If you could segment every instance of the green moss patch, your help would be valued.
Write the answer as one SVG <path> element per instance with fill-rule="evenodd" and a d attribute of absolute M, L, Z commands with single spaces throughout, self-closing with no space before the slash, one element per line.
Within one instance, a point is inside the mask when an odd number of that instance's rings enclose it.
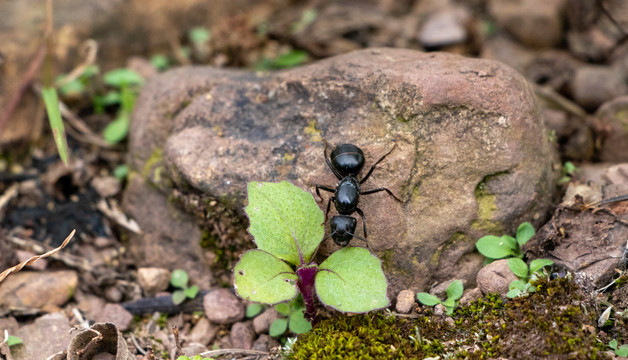
<path fill-rule="evenodd" d="M 579 289 L 570 279 L 562 278 L 553 281 L 541 280 L 536 283 L 537 292 L 528 296 L 505 301 L 495 294 L 491 294 L 458 309 L 454 314 L 452 323 L 441 316 L 430 316 L 429 311 L 417 319 L 403 318 L 382 312 L 351 316 L 343 315 L 322 321 L 311 331 L 300 336 L 294 346 L 290 359 L 394 359 L 437 357 L 451 359 L 483 359 L 504 357 L 510 359 L 607 359 L 606 348 L 589 329 L 595 329 L 598 315 L 592 304 L 584 300 Z"/>

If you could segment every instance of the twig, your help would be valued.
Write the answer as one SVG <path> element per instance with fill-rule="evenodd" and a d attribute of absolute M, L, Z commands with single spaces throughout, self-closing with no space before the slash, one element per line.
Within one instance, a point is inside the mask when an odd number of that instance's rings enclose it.
<path fill-rule="evenodd" d="M 98 49 L 98 45 L 96 41 L 92 39 L 87 39 L 83 45 L 86 50 L 87 54 L 84 61 L 76 67 L 60 81 L 56 86 L 61 87 L 75 80 L 82 75 L 86 68 L 94 63 L 95 61 Z"/>
<path fill-rule="evenodd" d="M 44 61 L 46 53 L 46 45 L 42 44 L 35 54 L 26 72 L 22 77 L 22 81 L 20 85 L 9 101 L 7 106 L 0 119 L 0 135 L 1 135 L 8 121 L 21 99 L 25 91 L 36 76 Z"/>
<path fill-rule="evenodd" d="M 91 339 L 87 345 L 81 349 L 75 352 L 78 355 L 79 359 L 87 352 L 92 353 L 99 344 L 103 339 L 103 334 L 93 329 L 89 329 L 85 331 L 95 332 L 97 335 Z"/>
<path fill-rule="evenodd" d="M 45 254 L 32 257 L 15 266 L 12 267 L 4 271 L 0 274 L 0 283 L 9 275 L 14 272 L 18 272 L 26 266 L 31 264 L 40 259 L 48 257 L 56 253 L 65 247 L 73 237 L 77 230 L 73 230 L 59 247 L 50 251 L 45 253 Z"/>
<path fill-rule="evenodd" d="M 103 213 L 107 217 L 115 222 L 119 225 L 132 232 L 138 234 L 142 234 L 142 231 L 137 222 L 132 219 L 127 218 L 116 202 L 112 198 L 109 202 L 102 198 L 97 204 L 97 209 Z"/>
<path fill-rule="evenodd" d="M 49 257 L 58 260 L 71 267 L 79 269 L 88 272 L 92 270 L 92 268 L 87 260 L 83 258 L 70 254 L 64 254 L 60 253 L 58 254 L 54 254 Z M 7 236 L 8 240 L 15 245 L 23 249 L 36 253 L 40 253 L 51 250 L 51 247 L 41 244 L 34 240 L 29 239 L 25 239 L 19 238 L 15 236 Z"/>
<path fill-rule="evenodd" d="M 131 341 L 132 339 L 133 344 L 138 352 L 139 352 L 143 355 L 147 355 L 147 351 L 138 343 L 137 339 L 133 333 L 130 333 Z M 152 352 L 152 349 L 149 349 L 149 352 Z"/>
<path fill-rule="evenodd" d="M 176 348 L 175 358 L 177 358 L 180 356 L 184 355 L 180 342 L 179 335 L 179 331 L 177 326 L 173 324 L 172 329 L 174 335 Z"/>
<path fill-rule="evenodd" d="M 17 183 L 12 185 L 0 196 L 0 212 L 9 201 L 14 198 L 18 195 L 18 185 Z M 2 216 L 0 216 L 1 220 Z"/>
<path fill-rule="evenodd" d="M 254 350 L 238 349 L 219 349 L 217 350 L 212 350 L 201 353 L 198 355 L 205 357 L 214 357 L 228 354 L 232 354 L 237 355 L 235 354 L 250 355 L 260 355 L 267 356 L 270 354 L 265 351 Z"/>

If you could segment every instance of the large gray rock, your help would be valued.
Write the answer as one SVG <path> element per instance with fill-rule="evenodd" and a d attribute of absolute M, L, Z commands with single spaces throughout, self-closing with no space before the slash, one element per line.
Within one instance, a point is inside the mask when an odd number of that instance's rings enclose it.
<path fill-rule="evenodd" d="M 380 164 L 363 186 L 365 190 L 386 186 L 402 199 L 401 204 L 383 192 L 361 197 L 360 205 L 367 217 L 370 247 L 384 260 L 383 266 L 394 294 L 403 288 L 422 292 L 429 284 L 454 277 L 472 285 L 483 260 L 474 250 L 474 243 L 481 235 L 513 232 L 521 221 L 541 222 L 549 206 L 554 182 L 552 146 L 547 138 L 531 88 L 517 72 L 496 61 L 472 59 L 446 53 L 427 53 L 398 49 L 369 49 L 327 59 L 308 66 L 267 75 L 238 71 L 196 67 L 173 70 L 149 81 L 138 99 L 130 133 L 132 164 L 146 179 L 166 193 L 176 193 L 171 188 L 194 189 L 237 209 L 243 208 L 247 181 L 288 181 L 312 192 L 316 183 L 334 186 L 337 181 L 323 159 L 323 138 L 332 144 L 354 143 L 365 151 L 367 167 L 397 144 L 397 148 Z M 336 246 L 329 239 L 321 250 L 326 255 Z M 355 239 L 351 245 L 362 246 Z"/>

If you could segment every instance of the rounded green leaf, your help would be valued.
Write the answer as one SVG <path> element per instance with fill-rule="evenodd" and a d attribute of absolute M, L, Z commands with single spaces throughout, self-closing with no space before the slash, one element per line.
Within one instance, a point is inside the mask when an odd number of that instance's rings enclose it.
<path fill-rule="evenodd" d="M 448 286 L 447 291 L 447 295 L 448 299 L 458 300 L 459 299 L 463 296 L 463 292 L 464 290 L 462 282 L 459 280 L 455 280 Z"/>
<path fill-rule="evenodd" d="M 289 321 L 289 330 L 296 334 L 301 334 L 307 332 L 312 329 L 312 325 L 309 321 L 304 318 L 304 309 L 300 308 L 290 314 Z"/>
<path fill-rule="evenodd" d="M 437 297 L 428 293 L 422 292 L 417 294 L 417 297 L 418 301 L 427 306 L 434 306 L 441 303 L 441 300 Z"/>
<path fill-rule="evenodd" d="M 269 330 L 269 335 L 273 337 L 277 337 L 282 335 L 283 334 L 284 334 L 287 329 L 288 325 L 288 320 L 284 318 L 278 318 L 271 323 Z"/>
<path fill-rule="evenodd" d="M 184 288 L 187 287 L 188 279 L 188 275 L 184 270 L 180 269 L 177 269 L 172 272 L 171 276 L 171 280 L 170 282 L 172 286 L 180 288 Z"/>
<path fill-rule="evenodd" d="M 16 336 L 9 335 L 7 339 L 7 345 L 10 346 L 18 345 L 23 343 L 22 339 Z"/>
<path fill-rule="evenodd" d="M 447 298 L 443 303 L 442 301 L 442 305 L 446 307 L 447 308 L 455 308 L 457 302 L 455 299 L 451 298 Z"/>
<path fill-rule="evenodd" d="M 277 311 L 279 313 L 283 315 L 288 316 L 290 313 L 290 303 L 284 302 L 282 303 L 281 303 L 274 305 L 274 307 Z"/>
<path fill-rule="evenodd" d="M 534 227 L 528 222 L 524 222 L 518 227 L 516 235 L 516 239 L 519 246 L 522 246 L 530 240 L 532 236 L 534 236 L 535 232 Z"/>
<path fill-rule="evenodd" d="M 381 267 L 381 261 L 364 248 L 354 247 L 346 247 L 335 252 L 321 264 L 315 279 L 315 289 L 319 299 L 324 304 L 342 312 L 362 313 L 383 308 L 389 306 L 389 300 L 386 294 L 387 282 Z"/>
<path fill-rule="evenodd" d="M 195 298 L 198 293 L 199 289 L 196 285 L 185 289 L 184 292 L 186 297 L 191 299 Z"/>
<path fill-rule="evenodd" d="M 254 237 L 258 248 L 267 252 L 296 266 L 302 265 L 299 255 L 299 249 L 302 254 L 304 263 L 308 263 L 311 257 L 318 247 L 324 236 L 323 213 L 316 203 L 312 194 L 299 188 L 286 181 L 279 183 L 250 182 L 247 187 L 249 205 L 244 209 L 250 220 L 250 226 L 248 230 Z"/>
<path fill-rule="evenodd" d="M 251 303 L 253 304 L 249 304 L 246 309 L 246 316 L 247 318 L 251 318 L 256 316 L 263 310 L 262 305 L 255 303 Z"/>
<path fill-rule="evenodd" d="M 512 289 L 508 291 L 506 295 L 509 298 L 514 298 L 519 296 L 524 293 L 519 289 Z"/>
<path fill-rule="evenodd" d="M 530 266 L 530 273 L 535 273 L 544 267 L 553 265 L 553 261 L 548 259 L 536 259 L 531 261 Z"/>
<path fill-rule="evenodd" d="M 502 237 L 500 238 L 492 235 L 488 235 L 481 238 L 476 242 L 476 247 L 480 253 L 488 258 L 495 259 L 499 259 L 514 255 L 514 253 L 516 248 L 508 238 Z"/>
<path fill-rule="evenodd" d="M 297 295 L 297 289 L 296 284 L 297 276 L 289 266 L 283 261 L 269 253 L 259 250 L 252 250 L 243 254 L 240 260 L 236 265 L 234 269 L 234 284 L 237 294 L 244 299 L 251 301 L 269 304 L 273 304 L 289 300 L 293 298 Z"/>
<path fill-rule="evenodd" d="M 518 277 L 523 279 L 528 277 L 528 267 L 526 263 L 522 260 L 518 258 L 510 258 L 509 260 L 508 258 L 508 263 L 509 267 L 514 274 Z"/>
<path fill-rule="evenodd" d="M 182 303 L 186 298 L 186 296 L 183 290 L 176 290 L 172 295 L 172 300 L 175 305 L 178 305 Z"/>
<path fill-rule="evenodd" d="M 103 133 L 103 137 L 107 142 L 111 144 L 115 144 L 123 140 L 127 136 L 129 129 L 129 116 L 125 114 L 120 114 L 117 118 L 108 124 L 105 128 Z"/>
<path fill-rule="evenodd" d="M 527 283 L 527 282 L 520 280 L 513 280 L 509 285 L 509 290 L 516 289 L 523 291 L 524 290 Z"/>

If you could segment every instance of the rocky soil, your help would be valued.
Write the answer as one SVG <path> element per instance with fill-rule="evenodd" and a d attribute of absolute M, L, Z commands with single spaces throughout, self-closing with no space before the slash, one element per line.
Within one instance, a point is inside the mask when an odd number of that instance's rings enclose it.
<path fill-rule="evenodd" d="M 608 342 L 628 343 L 626 284 L 614 280 L 624 279 L 628 254 L 628 5 L 620 0 L 348 1 L 289 2 L 284 0 L 215 2 L 115 1 L 100 6 L 73 0 L 54 6 L 54 62 L 45 59 L 46 45 L 40 41 L 46 9 L 38 2 L 11 0 L 0 4 L 0 37 L 5 45 L 0 55 L 0 143 L 0 271 L 59 246 L 74 228 L 78 232 L 66 248 L 13 274 L 0 283 L 0 331 L 22 339 L 22 345 L 0 345 L 0 359 L 175 359 L 179 355 L 210 354 L 215 358 L 270 357 L 293 333 L 270 336 L 273 321 L 286 315 L 269 306 L 253 317 L 232 289 L 232 267 L 243 252 L 254 247 L 243 211 L 247 181 L 289 181 L 313 194 L 318 183 L 332 188 L 337 180 L 324 162 L 325 144 L 353 143 L 363 148 L 367 168 L 392 149 L 363 185 L 364 190 L 386 187 L 402 200 L 398 203 L 384 191 L 361 197 L 371 250 L 383 260 L 392 310 L 399 318 L 428 319 L 443 326 L 422 328 L 424 338 L 444 341 L 446 352 L 461 357 L 552 358 L 516 347 L 525 332 L 529 340 L 552 331 L 518 326 L 501 334 L 493 349 L 450 339 L 444 329 L 477 316 L 475 304 L 448 317 L 441 308 L 428 308 L 417 303 L 418 291 L 444 297 L 451 280 L 462 280 L 466 292 L 460 302 L 465 305 L 490 293 L 500 293 L 506 305 L 500 319 L 522 321 L 515 309 L 537 318 L 535 310 L 557 301 L 560 312 L 585 307 L 559 336 L 582 340 L 579 351 L 558 345 L 551 350 L 565 358 L 588 358 L 588 354 L 615 357 Z M 128 139 L 114 146 L 103 141 L 100 134 L 119 110 L 115 105 L 97 111 L 94 99 L 106 86 L 100 81 L 89 82 L 82 93 L 61 96 L 71 156 L 67 167 L 59 161 L 38 93 L 48 73 L 66 74 L 86 60 L 82 50 L 87 39 L 94 39 L 99 54 L 91 60 L 105 71 L 124 65 L 147 79 L 135 104 Z M 503 259 L 485 266 L 474 244 L 482 235 L 512 235 L 525 220 L 533 224 L 537 233 L 523 248 L 527 260 L 546 258 L 555 262 L 547 278 L 572 278 L 578 289 L 555 291 L 552 284 L 542 288 L 548 298 L 507 300 L 508 284 L 517 279 Z M 183 268 L 200 294 L 176 306 L 172 300 L 171 272 Z M 319 249 L 321 259 L 339 248 L 329 238 Z M 167 71 L 148 60 L 157 53 L 171 62 Z M 190 29 L 208 29 L 208 37 L 194 41 Z M 320 308 L 321 319 L 336 318 L 340 314 Z M 128 175 L 115 177 L 114 170 L 127 163 Z M 320 207 L 325 210 L 328 194 L 324 192 Z"/>

